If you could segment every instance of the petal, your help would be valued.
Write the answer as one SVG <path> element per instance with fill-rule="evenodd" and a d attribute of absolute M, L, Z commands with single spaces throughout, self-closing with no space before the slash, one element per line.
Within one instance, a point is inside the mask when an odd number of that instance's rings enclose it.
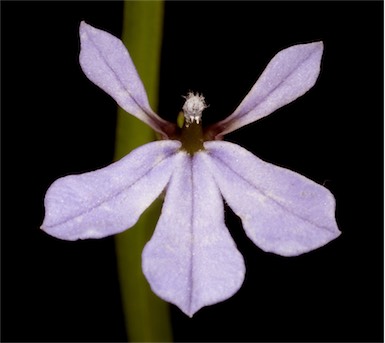
<path fill-rule="evenodd" d="M 80 33 L 81 49 L 79 59 L 83 71 L 88 78 L 112 97 L 125 110 L 150 126 L 155 130 L 166 135 L 173 125 L 164 120 L 154 113 L 150 107 L 145 89 L 128 52 L 121 40 L 106 32 L 95 28 L 81 21 L 80 28 Z"/>
<path fill-rule="evenodd" d="M 323 42 L 314 42 L 316 43 L 303 44 L 292 46 L 279 52 L 270 62 L 260 77 L 250 91 L 235 111 L 229 117 L 213 126 L 214 136 L 218 135 L 221 136 L 237 129 L 270 114 L 279 108 L 291 102 L 308 91 L 315 83 L 320 71 L 320 66 L 323 49 Z"/>
<path fill-rule="evenodd" d="M 184 313 L 191 316 L 202 307 L 222 301 L 232 296 L 240 287 L 244 278 L 245 268 L 243 259 L 225 225 L 223 203 L 220 193 L 214 181 L 206 169 L 202 157 L 203 153 L 196 153 L 193 158 L 181 151 L 178 157 L 178 164 L 171 178 L 167 191 L 162 213 L 153 236 L 144 249 L 142 257 L 143 271 L 153 291 L 160 297 L 178 306 Z"/>
<path fill-rule="evenodd" d="M 156 199 L 165 187 L 173 170 L 176 153 L 180 146 L 178 141 L 159 141 L 147 144 L 135 150 L 120 160 L 102 169 L 78 175 L 72 175 L 61 178 L 55 181 L 48 190 L 45 197 L 45 207 L 46 211 L 42 229 L 51 235 L 62 239 L 69 240 L 92 238 L 99 238 L 118 233 L 134 225 L 143 211 Z"/>
<path fill-rule="evenodd" d="M 326 244 L 340 235 L 335 219 L 335 201 L 333 196 L 327 189 L 297 173 L 262 161 L 246 150 L 232 143 L 218 142 L 205 142 L 208 154 L 205 160 L 215 179 L 223 196 L 231 208 L 242 220 L 243 226 L 249 238 L 263 250 L 285 256 L 295 256 L 313 250 Z"/>

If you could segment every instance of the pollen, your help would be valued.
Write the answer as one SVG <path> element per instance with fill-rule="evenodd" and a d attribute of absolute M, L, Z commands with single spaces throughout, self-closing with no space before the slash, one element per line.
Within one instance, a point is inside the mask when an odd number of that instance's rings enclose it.
<path fill-rule="evenodd" d="M 186 100 L 183 106 L 183 110 L 185 121 L 186 126 L 188 126 L 192 123 L 200 124 L 203 110 L 207 107 L 204 96 L 199 94 L 200 93 L 194 94 L 193 92 L 189 92 L 187 96 L 183 98 L 187 99 Z"/>

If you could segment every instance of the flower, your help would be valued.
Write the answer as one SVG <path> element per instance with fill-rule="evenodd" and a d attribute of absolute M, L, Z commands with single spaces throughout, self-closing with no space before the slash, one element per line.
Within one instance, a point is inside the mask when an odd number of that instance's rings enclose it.
<path fill-rule="evenodd" d="M 206 128 L 202 128 L 202 113 L 206 106 L 203 95 L 188 93 L 183 109 L 185 119 L 183 128 L 162 119 L 150 108 L 145 90 L 127 50 L 118 38 L 82 22 L 80 26 L 81 43 L 80 64 L 87 77 L 114 98 L 121 107 L 150 126 L 161 135 L 162 139 L 138 148 L 120 160 L 102 169 L 78 175 L 71 175 L 56 180 L 47 191 L 45 198 L 45 217 L 41 228 L 50 235 L 67 240 L 99 238 L 119 233 L 133 226 L 146 208 L 166 189 L 166 193 L 161 215 L 153 235 L 142 252 L 142 269 L 153 291 L 160 297 L 178 306 L 184 313 L 191 316 L 202 307 L 228 299 L 241 288 L 245 273 L 244 261 L 225 225 L 223 198 L 240 218 L 248 237 L 262 250 L 285 256 L 295 256 L 323 246 L 340 235 L 335 219 L 335 201 L 333 195 L 324 187 L 292 171 L 264 162 L 240 146 L 222 140 L 224 135 L 261 118 L 301 96 L 313 86 L 319 74 L 323 47 L 323 42 L 296 45 L 280 51 L 270 62 L 247 96 L 229 117 Z"/>

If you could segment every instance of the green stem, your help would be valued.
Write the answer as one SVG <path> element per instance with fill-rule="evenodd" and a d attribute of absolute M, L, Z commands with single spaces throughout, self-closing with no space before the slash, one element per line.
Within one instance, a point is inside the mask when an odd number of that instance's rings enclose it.
<path fill-rule="evenodd" d="M 145 211 L 136 225 L 132 228 L 116 236 L 116 248 L 118 268 L 127 335 L 129 340 L 139 342 L 172 341 L 171 327 L 168 304 L 157 297 L 151 290 L 142 272 L 141 265 L 141 253 L 144 246 L 151 236 L 159 216 L 161 204 L 159 198 L 150 208 Z M 162 36 L 164 1 L 124 1 L 124 16 L 122 40 L 128 49 L 140 76 L 145 86 L 152 108 L 156 110 L 158 91 L 160 57 Z M 153 130 L 134 117 L 128 114 L 120 108 L 118 110 L 115 151 L 115 159 L 121 158 L 137 147 L 154 140 L 156 138 Z"/>

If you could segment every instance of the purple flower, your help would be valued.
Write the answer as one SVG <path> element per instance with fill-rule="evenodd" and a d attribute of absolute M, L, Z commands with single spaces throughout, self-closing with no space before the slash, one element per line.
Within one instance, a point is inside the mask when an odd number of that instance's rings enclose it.
<path fill-rule="evenodd" d="M 323 49 L 322 42 L 296 45 L 281 51 L 272 59 L 249 93 L 234 112 L 227 118 L 206 128 L 202 127 L 202 113 L 206 106 L 203 96 L 191 93 L 187 95 L 183 110 L 185 119 L 183 128 L 162 119 L 150 108 L 145 90 L 128 52 L 120 40 L 83 22 L 80 27 L 81 45 L 80 64 L 87 77 L 114 98 L 121 107 L 150 126 L 162 136 L 162 140 L 146 144 L 118 161 L 102 169 L 82 174 L 63 177 L 54 182 L 48 190 L 45 199 L 46 212 L 42 229 L 51 235 L 66 240 L 100 238 L 119 233 L 133 226 L 146 208 L 166 189 L 166 194 L 161 215 L 152 238 L 145 247 L 142 256 L 143 271 L 154 292 L 160 297 L 178 306 L 184 313 L 191 316 L 202 307 L 222 301 L 232 296 L 241 287 L 245 273 L 244 261 L 225 225 L 223 198 L 240 218 L 247 235 L 257 246 L 265 251 L 285 256 L 295 256 L 323 246 L 340 234 L 334 217 L 335 203 L 333 195 L 324 187 L 292 171 L 264 162 L 240 146 L 222 140 L 224 135 L 266 116 L 307 92 L 314 84 L 318 76 Z"/>

